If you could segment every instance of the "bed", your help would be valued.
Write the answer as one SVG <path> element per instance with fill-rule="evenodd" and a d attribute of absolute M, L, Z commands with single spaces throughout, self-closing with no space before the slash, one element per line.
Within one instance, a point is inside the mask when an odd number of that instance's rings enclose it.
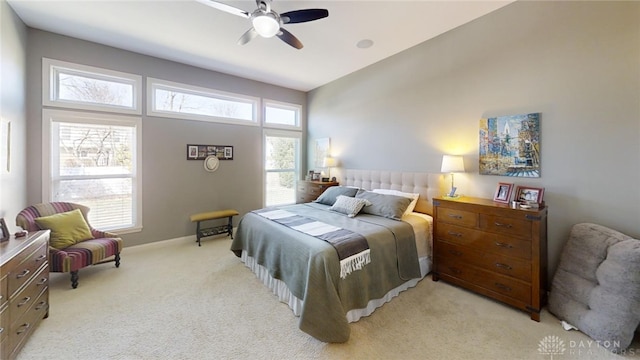
<path fill-rule="evenodd" d="M 431 199 L 438 191 L 439 174 L 358 170 L 343 170 L 341 189 L 334 189 L 335 194 L 348 188 L 361 189 L 353 197 L 372 205 L 364 208 L 354 218 L 335 208 L 339 201 L 331 206 L 325 201 L 263 209 L 248 213 L 240 220 L 231 249 L 281 301 L 287 303 L 299 320 L 299 328 L 319 340 L 326 342 L 347 342 L 350 334 L 350 323 L 372 314 L 377 308 L 390 301 L 401 292 L 415 286 L 431 269 L 431 244 L 432 238 Z M 338 244 L 325 241 L 311 230 L 307 232 L 300 229 L 318 225 L 337 229 L 342 233 L 339 239 L 358 238 L 345 248 L 358 252 L 352 256 L 344 255 Z M 412 204 L 413 210 L 389 215 L 386 210 L 373 210 L 381 201 L 398 201 L 399 207 L 405 204 L 393 191 L 420 195 Z M 364 249 L 353 250 L 355 242 L 362 246 L 361 238 L 365 238 Z M 340 204 L 344 199 L 350 203 L 356 200 L 340 198 Z"/>

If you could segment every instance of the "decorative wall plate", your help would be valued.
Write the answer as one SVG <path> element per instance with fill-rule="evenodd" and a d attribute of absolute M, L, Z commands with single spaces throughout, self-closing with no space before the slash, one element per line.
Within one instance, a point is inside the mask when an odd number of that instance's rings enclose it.
<path fill-rule="evenodd" d="M 209 172 L 213 172 L 217 170 L 219 166 L 219 159 L 214 155 L 210 155 L 205 158 L 204 162 L 204 166 L 205 170 Z"/>

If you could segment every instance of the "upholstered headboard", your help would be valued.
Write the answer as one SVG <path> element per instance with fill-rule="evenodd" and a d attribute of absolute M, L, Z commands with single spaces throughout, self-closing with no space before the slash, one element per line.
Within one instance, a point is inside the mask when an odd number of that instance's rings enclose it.
<path fill-rule="evenodd" d="M 441 174 L 435 174 L 412 172 L 396 172 L 390 171 L 368 170 L 342 169 L 341 185 L 352 186 L 362 188 L 366 190 L 381 189 L 391 189 L 411 193 L 416 193 L 420 194 L 415 211 L 428 214 L 432 214 L 432 197 L 441 195 L 439 192 L 439 183 Z"/>

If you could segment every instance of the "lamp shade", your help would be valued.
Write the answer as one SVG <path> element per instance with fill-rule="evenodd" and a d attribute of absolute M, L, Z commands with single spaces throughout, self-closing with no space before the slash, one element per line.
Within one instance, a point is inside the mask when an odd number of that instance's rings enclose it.
<path fill-rule="evenodd" d="M 332 157 L 328 156 L 323 159 L 323 167 L 335 167 L 337 163 L 336 159 Z"/>
<path fill-rule="evenodd" d="M 441 172 L 446 173 L 463 172 L 465 171 L 464 166 L 463 157 L 454 155 L 443 155 L 441 170 Z"/>

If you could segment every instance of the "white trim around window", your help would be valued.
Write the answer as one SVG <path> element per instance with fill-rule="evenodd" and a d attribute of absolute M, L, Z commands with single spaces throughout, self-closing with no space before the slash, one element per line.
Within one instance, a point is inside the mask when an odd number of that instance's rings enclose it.
<path fill-rule="evenodd" d="M 51 109 L 43 109 L 42 118 L 42 194 L 43 202 L 58 201 L 70 201 L 70 199 L 60 198 L 53 194 L 54 184 L 64 181 L 84 181 L 112 179 L 131 179 L 131 206 L 128 210 L 131 214 L 129 223 L 123 226 L 105 227 L 99 229 L 107 230 L 121 234 L 142 231 L 142 121 L 141 117 L 122 115 Z M 97 175 L 85 170 L 72 175 L 68 174 L 60 175 L 60 166 L 53 166 L 56 160 L 59 164 L 60 148 L 59 143 L 54 144 L 55 139 L 59 139 L 60 134 L 54 131 L 54 122 L 92 126 L 113 126 L 129 128 L 134 132 L 133 136 L 130 140 L 131 144 L 131 169 L 126 173 L 121 172 L 112 174 L 104 171 Z M 83 167 L 73 167 L 82 171 Z"/>
<path fill-rule="evenodd" d="M 142 77 L 138 75 L 83 65 L 46 58 L 42 58 L 42 99 L 43 105 L 52 107 L 111 112 L 138 115 L 142 115 Z M 76 81 L 91 85 L 74 87 L 78 89 L 75 93 L 67 91 L 73 86 L 65 86 L 63 76 L 69 81 Z M 95 93 L 99 93 L 105 96 L 99 96 Z"/>
<path fill-rule="evenodd" d="M 230 124 L 259 126 L 259 121 L 258 117 L 260 105 L 260 98 L 201 87 L 148 77 L 147 82 L 147 115 L 168 118 L 225 123 Z"/>
<path fill-rule="evenodd" d="M 302 106 L 298 104 L 289 103 L 273 100 L 263 99 L 263 127 L 296 130 L 302 130 L 302 119 L 301 121 Z M 273 113 L 269 111 L 273 109 Z"/>

